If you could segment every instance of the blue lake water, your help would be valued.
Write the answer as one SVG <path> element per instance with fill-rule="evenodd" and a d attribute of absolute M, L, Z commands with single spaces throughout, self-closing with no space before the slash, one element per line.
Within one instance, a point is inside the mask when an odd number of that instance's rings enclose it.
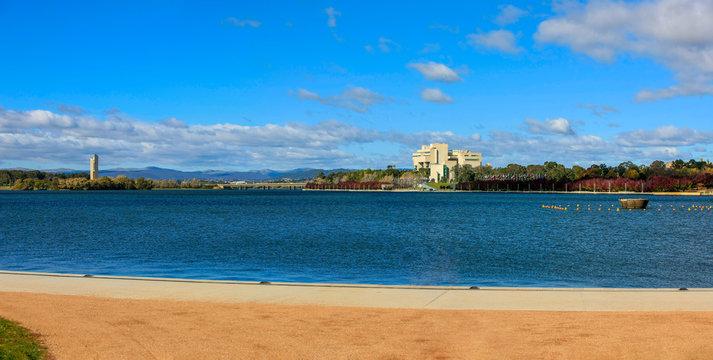
<path fill-rule="evenodd" d="M 0 193 L 0 270 L 234 280 L 431 285 L 615 287 L 713 287 L 713 211 L 686 210 L 692 205 L 713 206 L 712 197 L 651 196 L 649 211 L 616 211 L 617 195 L 537 194 L 255 191 L 127 191 L 77 192 L 4 192 Z M 567 211 L 545 208 L 541 205 L 569 206 Z"/>

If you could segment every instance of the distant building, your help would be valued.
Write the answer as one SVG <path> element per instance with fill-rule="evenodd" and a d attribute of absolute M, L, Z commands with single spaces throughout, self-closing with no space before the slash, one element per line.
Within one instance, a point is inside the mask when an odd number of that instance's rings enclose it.
<path fill-rule="evenodd" d="M 98 156 L 99 155 L 95 154 L 90 159 L 90 180 L 94 180 L 98 178 L 99 167 L 98 162 L 99 164 Z"/>
<path fill-rule="evenodd" d="M 437 182 L 450 180 L 454 177 L 453 170 L 455 166 L 471 165 L 473 167 L 478 167 L 482 165 L 482 153 L 473 153 L 468 150 L 448 150 L 448 144 L 442 143 L 433 143 L 435 144 L 425 145 L 415 153 L 413 153 L 413 166 L 416 171 L 422 168 L 426 168 L 430 169 L 430 179 Z"/>

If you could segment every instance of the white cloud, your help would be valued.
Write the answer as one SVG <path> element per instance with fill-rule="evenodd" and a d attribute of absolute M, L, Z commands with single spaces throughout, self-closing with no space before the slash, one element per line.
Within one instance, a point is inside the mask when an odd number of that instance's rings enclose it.
<path fill-rule="evenodd" d="M 689 83 L 683 83 L 679 85 L 672 85 L 665 89 L 647 90 L 649 89 L 643 90 L 636 94 L 635 99 L 636 102 L 648 102 L 669 99 L 679 96 L 694 96 L 713 95 L 713 85 L 697 82 L 691 82 Z"/>
<path fill-rule="evenodd" d="M 401 49 L 401 45 L 392 40 L 382 37 L 380 37 L 378 41 L 379 43 L 378 45 L 380 50 L 385 53 L 389 53 L 393 50 L 399 50 Z"/>
<path fill-rule="evenodd" d="M 574 51 L 585 54 L 598 61 L 611 62 L 615 60 L 618 54 L 628 54 L 649 58 L 663 64 L 674 72 L 680 84 L 657 90 L 643 90 L 636 97 L 636 101 L 652 101 L 681 96 L 713 95 L 713 35 L 713 2 L 692 0 L 655 0 L 636 3 L 602 0 L 566 7 L 563 13 L 556 17 L 543 21 L 534 37 L 536 41 L 543 43 L 552 43 L 569 47 Z"/>
<path fill-rule="evenodd" d="M 423 46 L 425 47 L 419 52 L 424 54 L 437 52 L 440 51 L 440 44 L 436 43 L 427 43 Z"/>
<path fill-rule="evenodd" d="M 313 92 L 303 89 L 299 88 L 301 89 L 298 89 L 296 94 L 294 93 L 289 93 L 289 95 L 293 95 L 296 96 L 301 99 L 306 100 L 314 100 L 318 101 L 322 98 L 319 95 Z"/>
<path fill-rule="evenodd" d="M 453 103 L 452 98 L 445 94 L 438 88 L 425 88 L 421 94 L 421 98 L 426 101 L 439 103 L 443 104 L 448 103 Z"/>
<path fill-rule="evenodd" d="M 527 12 L 523 10 L 512 5 L 508 5 L 504 6 L 499 7 L 501 11 L 499 15 L 495 19 L 495 23 L 501 26 L 503 26 L 515 23 L 520 20 L 519 19 L 527 14 Z"/>
<path fill-rule="evenodd" d="M 438 23 L 433 24 L 428 27 L 431 29 L 436 29 L 445 31 L 453 33 L 459 33 L 460 29 L 459 26 L 456 26 L 446 25 Z"/>
<path fill-rule="evenodd" d="M 173 117 L 166 119 L 159 124 L 161 124 L 165 126 L 177 128 L 188 128 L 188 125 L 184 122 L 180 120 Z"/>
<path fill-rule="evenodd" d="M 339 149 L 343 146 L 379 142 L 400 144 L 410 149 L 430 141 L 447 141 L 454 144 L 461 144 L 481 139 L 477 133 L 466 137 L 447 132 L 422 132 L 410 134 L 393 131 L 378 131 L 352 126 L 333 119 L 312 125 L 291 121 L 282 125 L 243 126 L 231 124 L 191 125 L 174 118 L 169 118 L 160 123 L 152 123 L 127 118 L 125 114 L 113 113 L 102 119 L 86 116 L 63 115 L 44 110 L 18 111 L 0 109 L 0 150 L 4 161 L 29 161 L 84 165 L 88 154 L 99 153 L 106 165 L 120 165 L 128 161 L 135 163 L 196 168 L 237 167 L 248 169 L 264 168 L 327 167 L 357 167 L 365 164 L 386 166 Z M 341 96 L 368 104 L 376 102 L 378 97 L 366 89 L 353 87 Z M 304 96 L 314 98 L 315 94 L 305 90 Z"/>
<path fill-rule="evenodd" d="M 531 133 L 535 134 L 554 135 L 564 136 L 569 135 L 574 135 L 575 133 L 571 126 L 570 122 L 566 119 L 562 118 L 551 119 L 547 119 L 544 123 L 532 118 L 528 118 L 523 121 L 527 124 L 526 130 Z"/>
<path fill-rule="evenodd" d="M 447 66 L 445 65 L 431 61 L 427 63 L 411 63 L 407 65 L 408 68 L 412 68 L 418 70 L 426 79 L 431 80 L 449 83 L 463 81 L 455 71 Z"/>
<path fill-rule="evenodd" d="M 341 16 L 341 12 L 337 11 L 332 7 L 330 7 L 325 9 L 325 13 L 328 15 L 328 19 L 327 23 L 328 27 L 335 27 L 337 26 L 336 21 L 336 16 Z"/>
<path fill-rule="evenodd" d="M 626 146 L 688 146 L 696 144 L 709 144 L 713 143 L 713 131 L 705 131 L 697 130 L 686 127 L 680 128 L 673 126 L 663 126 L 650 130 L 641 129 L 622 133 L 613 138 L 619 144 Z"/>
<path fill-rule="evenodd" d="M 614 107 L 605 105 L 583 104 L 578 104 L 577 106 L 581 108 L 583 108 L 591 110 L 592 114 L 596 116 L 601 117 L 606 115 L 609 113 L 619 113 L 618 109 Z"/>
<path fill-rule="evenodd" d="M 472 34 L 467 35 L 468 44 L 476 48 L 481 47 L 498 50 L 507 53 L 516 54 L 524 50 L 517 46 L 517 40 L 515 35 L 509 31 L 500 29 L 502 30 L 494 30 L 486 33 Z"/>
<path fill-rule="evenodd" d="M 366 52 L 371 53 L 374 51 L 373 46 L 369 45 L 365 45 L 364 48 Z"/>
<path fill-rule="evenodd" d="M 527 164 L 548 161 L 568 162 L 617 164 L 623 161 L 645 162 L 693 157 L 692 151 L 713 143 L 713 131 L 669 126 L 649 130 L 643 129 L 622 133 L 609 140 L 593 135 L 569 134 L 568 121 L 550 120 L 545 122 L 531 121 L 535 134 L 493 130 L 484 136 L 478 133 L 461 135 L 448 131 L 427 131 L 410 133 L 372 130 L 332 120 L 311 124 L 292 122 L 254 126 L 233 125 L 229 123 L 194 125 L 172 118 L 156 123 L 133 119 L 120 112 L 113 112 L 102 119 L 90 116 L 61 114 L 45 110 L 15 111 L 0 108 L 0 152 L 5 163 L 21 162 L 54 163 L 66 166 L 85 166 L 89 154 L 98 153 L 106 166 L 122 165 L 129 161 L 135 164 L 166 166 L 182 168 L 239 168 L 243 169 L 317 167 L 323 168 L 381 166 L 391 163 L 409 166 L 409 154 L 396 158 L 389 154 L 368 158 L 342 150 L 350 145 L 359 144 L 386 143 L 399 145 L 405 154 L 422 145 L 435 142 L 447 142 L 453 148 L 462 148 L 482 152 L 485 161 L 501 166 L 511 163 Z M 339 96 L 371 102 L 372 92 L 352 89 Z M 304 90 L 301 95 L 311 99 L 320 99 L 317 94 Z"/>
<path fill-rule="evenodd" d="M 382 102 L 386 99 L 378 94 L 368 89 L 360 87 L 354 87 L 347 90 L 342 94 L 341 98 L 348 100 L 353 100 L 363 105 L 368 106 L 374 105 L 377 103 Z"/>
<path fill-rule="evenodd" d="M 253 20 L 241 20 L 234 17 L 229 17 L 224 20 L 224 22 L 229 23 L 237 27 L 243 27 L 247 26 L 255 28 L 261 26 L 261 22 Z"/>
<path fill-rule="evenodd" d="M 381 103 L 389 101 L 394 101 L 390 98 L 386 98 L 379 94 L 368 89 L 360 87 L 351 87 L 343 92 L 342 94 L 325 97 L 320 96 L 316 93 L 303 89 L 298 89 L 297 92 L 290 91 L 288 95 L 294 96 L 300 99 L 316 101 L 325 105 L 340 107 L 349 109 L 360 113 L 364 113 L 368 111 L 368 107 Z"/>
<path fill-rule="evenodd" d="M 345 40 L 345 39 L 341 37 L 332 29 L 331 32 L 334 39 L 340 42 L 344 42 Z"/>
<path fill-rule="evenodd" d="M 75 115 L 81 115 L 85 113 L 86 112 L 83 108 L 79 106 L 75 106 L 59 103 L 48 103 L 48 105 L 56 105 L 57 111 L 61 112 L 62 113 L 69 113 Z"/>
<path fill-rule="evenodd" d="M 87 116 L 74 116 L 62 115 L 43 110 L 20 111 L 0 110 L 0 152 L 6 160 L 53 162 L 72 164 L 83 164 L 87 154 L 101 153 L 105 164 L 120 164 L 128 160 L 146 164 L 160 164 L 207 168 L 216 166 L 258 168 L 270 166 L 310 165 L 350 163 L 355 157 L 338 149 L 342 145 L 371 142 L 382 137 L 380 133 L 331 120 L 311 125 L 300 123 L 287 123 L 283 125 L 243 126 L 230 124 L 188 125 L 174 118 L 170 118 L 160 123 L 150 123 L 137 120 L 130 120 L 112 115 L 103 120 Z M 356 90 L 351 96 L 362 96 Z"/>

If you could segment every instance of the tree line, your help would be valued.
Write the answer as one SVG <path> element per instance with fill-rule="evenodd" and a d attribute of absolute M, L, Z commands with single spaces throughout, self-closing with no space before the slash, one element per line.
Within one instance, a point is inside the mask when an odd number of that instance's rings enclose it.
<path fill-rule="evenodd" d="M 615 166 L 611 166 L 604 164 L 593 164 L 586 168 L 578 165 L 569 168 L 554 161 L 546 161 L 543 165 L 535 164 L 526 165 L 510 164 L 504 167 L 496 167 L 488 166 L 472 167 L 471 165 L 455 166 L 452 182 L 458 183 L 481 180 L 538 179 L 543 178 L 556 181 L 575 181 L 585 179 L 597 178 L 612 179 L 625 178 L 633 180 L 645 180 L 652 176 L 663 176 L 686 177 L 708 172 L 713 172 L 713 164 L 707 161 L 697 161 L 693 159 L 686 162 L 680 159 L 672 162 L 669 167 L 663 161 L 657 160 L 648 165 L 643 164 L 637 165 L 630 161 L 623 162 Z M 370 169 L 333 172 L 326 175 L 321 171 L 312 181 L 317 184 L 336 184 L 346 182 L 389 182 L 402 179 L 428 179 L 431 170 L 424 168 L 413 170 L 396 169 L 393 165 L 389 165 L 385 170 L 374 170 Z"/>
<path fill-rule="evenodd" d="M 546 162 L 542 165 L 530 165 L 524 166 L 517 164 L 512 164 L 499 168 L 494 168 L 490 166 L 472 167 L 468 165 L 454 167 L 454 182 L 458 183 L 489 179 L 494 175 L 501 175 L 506 176 L 494 179 L 505 179 L 525 175 L 556 181 L 576 181 L 586 179 L 615 179 L 624 178 L 632 180 L 646 180 L 653 176 L 680 177 L 691 177 L 699 174 L 713 172 L 713 164 L 707 161 L 697 161 L 692 159 L 687 162 L 680 159 L 672 162 L 669 167 L 663 161 L 657 160 L 648 165 L 643 164 L 637 165 L 630 161 L 623 162 L 616 166 L 611 166 L 604 164 L 592 164 L 587 168 L 575 165 L 570 168 L 556 162 Z"/>
<path fill-rule="evenodd" d="M 152 189 L 156 186 L 156 182 L 151 179 L 146 179 L 142 177 L 135 179 L 131 179 L 119 174 L 116 178 L 104 177 L 92 180 L 82 177 L 67 178 L 65 179 L 60 178 L 51 180 L 43 179 L 35 179 L 27 178 L 16 181 L 12 188 L 14 190 L 148 190 Z"/>
<path fill-rule="evenodd" d="M 10 186 L 14 190 L 139 190 L 162 189 L 189 189 L 212 188 L 213 184 L 206 184 L 196 179 L 186 180 L 154 180 L 141 177 L 135 179 L 120 175 L 114 178 L 105 176 L 91 181 L 88 173 L 74 173 L 68 174 L 43 172 L 36 170 L 25 171 L 21 170 L 0 170 L 0 186 Z"/>
<path fill-rule="evenodd" d="M 408 171 L 398 169 L 392 165 L 388 165 L 386 170 L 379 169 L 373 170 L 369 168 L 361 170 L 351 170 L 335 172 L 332 172 L 326 175 L 321 170 L 313 180 L 314 183 L 321 184 L 336 184 L 342 182 L 390 182 L 395 179 L 399 179 L 402 175 Z"/>
<path fill-rule="evenodd" d="M 80 178 L 89 179 L 89 173 L 50 173 L 37 170 L 30 170 L 26 171 L 22 170 L 0 170 L 0 186 L 11 186 L 15 184 L 17 180 L 23 180 L 27 179 L 36 180 L 57 181 L 61 179 Z"/>
<path fill-rule="evenodd" d="M 713 188 L 713 164 L 707 161 L 683 160 L 679 159 L 668 164 L 660 160 L 654 161 L 650 165 L 638 164 L 629 161 L 613 166 L 605 164 L 593 164 L 586 168 L 578 165 L 568 167 L 549 160 L 542 165 L 536 164 L 524 165 L 512 164 L 502 167 L 483 166 L 475 167 L 468 165 L 456 166 L 452 169 L 453 177 L 447 188 L 454 187 L 461 190 L 514 190 L 571 191 L 575 190 L 592 191 L 619 191 L 634 190 L 653 191 L 675 191 L 702 188 Z M 391 165 L 384 170 L 374 170 L 370 169 L 335 172 L 326 175 L 320 172 L 306 187 L 311 188 L 372 188 L 376 184 L 391 183 L 398 187 L 405 187 L 431 182 L 429 169 L 407 170 L 398 169 Z"/>

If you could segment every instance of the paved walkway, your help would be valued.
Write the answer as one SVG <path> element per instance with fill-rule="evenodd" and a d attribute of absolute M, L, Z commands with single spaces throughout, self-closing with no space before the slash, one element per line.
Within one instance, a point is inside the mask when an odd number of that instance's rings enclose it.
<path fill-rule="evenodd" d="M 0 271 L 0 292 L 22 292 L 138 299 L 156 299 L 234 303 L 251 302 L 269 304 L 346 306 L 386 308 L 435 309 L 462 310 L 538 310 L 561 311 L 713 311 L 713 289 L 605 289 L 553 288 L 490 288 L 391 286 L 277 283 L 263 284 L 252 282 L 242 282 L 101 276 L 86 277 L 81 275 Z"/>

